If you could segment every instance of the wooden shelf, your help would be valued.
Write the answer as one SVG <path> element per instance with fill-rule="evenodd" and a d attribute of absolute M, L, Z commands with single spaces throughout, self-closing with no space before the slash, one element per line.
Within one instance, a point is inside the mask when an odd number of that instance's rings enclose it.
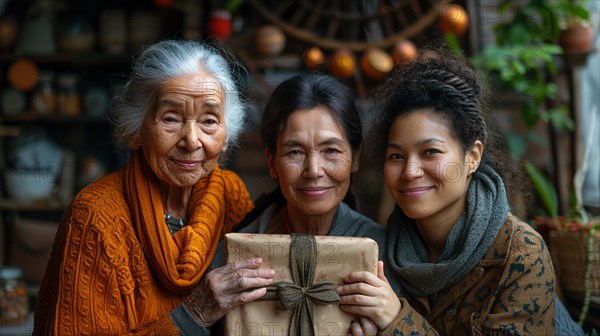
<path fill-rule="evenodd" d="M 0 210 L 23 211 L 63 211 L 66 207 L 66 205 L 58 199 L 54 198 L 50 198 L 42 200 L 38 200 L 29 202 L 25 202 L 14 200 L 15 199 L 0 198 Z"/>
<path fill-rule="evenodd" d="M 5 53 L 0 53 L 0 62 L 10 63 L 20 59 L 28 59 L 36 63 L 49 64 L 58 64 L 65 63 L 73 64 L 77 66 L 110 65 L 119 64 L 129 64 L 131 61 L 131 54 L 110 54 L 95 52 L 77 54 L 75 53 L 62 53 L 47 55 L 32 55 L 22 54 L 18 55 L 4 52 Z"/>
<path fill-rule="evenodd" d="M 103 118 L 83 115 L 76 116 L 58 115 L 41 115 L 34 113 L 26 112 L 28 113 L 24 113 L 16 115 L 5 115 L 0 118 L 6 123 L 108 123 L 107 119 Z"/>

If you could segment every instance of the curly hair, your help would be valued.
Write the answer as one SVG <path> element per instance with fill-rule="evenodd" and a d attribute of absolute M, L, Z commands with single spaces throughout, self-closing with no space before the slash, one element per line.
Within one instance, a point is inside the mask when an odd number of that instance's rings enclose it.
<path fill-rule="evenodd" d="M 506 151 L 501 136 L 490 131 L 488 114 L 489 108 L 487 104 L 488 92 L 483 77 L 469 60 L 462 58 L 446 47 L 437 45 L 429 45 L 421 49 L 419 56 L 408 64 L 397 66 L 378 89 L 375 99 L 376 116 L 369 134 L 376 160 L 382 161 L 386 150 L 388 133 L 393 122 L 397 117 L 419 109 L 429 109 L 444 122 L 461 145 L 464 153 L 478 140 L 482 142 L 484 149 L 482 163 L 489 165 L 501 175 L 508 191 L 523 190 L 524 176 L 515 161 Z"/>

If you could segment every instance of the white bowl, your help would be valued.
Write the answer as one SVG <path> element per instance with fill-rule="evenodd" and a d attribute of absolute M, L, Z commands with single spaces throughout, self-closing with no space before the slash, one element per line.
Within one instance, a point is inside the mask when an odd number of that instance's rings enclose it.
<path fill-rule="evenodd" d="M 43 170 L 33 171 L 16 170 L 14 171 L 5 171 L 4 175 L 6 186 L 6 190 L 10 197 L 16 200 L 25 202 L 37 200 L 46 198 L 50 196 L 52 192 L 55 183 L 53 177 L 45 174 Z"/>

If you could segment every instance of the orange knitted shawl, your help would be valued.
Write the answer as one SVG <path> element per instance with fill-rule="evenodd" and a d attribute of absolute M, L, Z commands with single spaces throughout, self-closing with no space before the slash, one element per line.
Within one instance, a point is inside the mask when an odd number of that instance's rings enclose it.
<path fill-rule="evenodd" d="M 190 204 L 189 209 L 193 209 L 187 225 L 175 234 L 171 235 L 165 223 L 163 203 L 157 178 L 146 163 L 140 150 L 136 150 L 133 155 L 123 174 L 125 190 L 125 196 L 130 208 L 135 229 L 149 263 L 153 265 L 157 276 L 164 286 L 170 290 L 179 293 L 188 293 L 195 287 L 210 263 L 209 258 L 213 255 L 220 237 L 226 209 L 223 178 L 220 170 L 217 166 L 208 177 L 202 179 L 195 185 L 193 194 L 202 193 L 190 199 L 198 204 Z"/>

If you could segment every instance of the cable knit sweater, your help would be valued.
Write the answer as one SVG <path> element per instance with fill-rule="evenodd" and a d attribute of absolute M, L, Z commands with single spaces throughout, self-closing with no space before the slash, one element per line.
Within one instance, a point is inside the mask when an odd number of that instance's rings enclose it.
<path fill-rule="evenodd" d="M 202 179 L 195 185 L 189 209 L 190 221 L 184 228 L 171 236 L 164 222 L 162 200 L 154 194 L 158 192 L 156 181 L 152 179 L 144 162 L 138 158 L 138 167 L 131 162 L 122 171 L 106 176 L 81 191 L 66 210 L 57 233 L 53 249 L 40 290 L 35 315 L 34 335 L 121 335 L 132 334 L 155 335 L 180 335 L 169 314 L 193 289 L 210 263 L 219 239 L 236 225 L 253 206 L 246 189 L 239 177 L 232 172 L 215 168 L 209 177 Z M 148 176 L 140 177 L 140 169 Z"/>

